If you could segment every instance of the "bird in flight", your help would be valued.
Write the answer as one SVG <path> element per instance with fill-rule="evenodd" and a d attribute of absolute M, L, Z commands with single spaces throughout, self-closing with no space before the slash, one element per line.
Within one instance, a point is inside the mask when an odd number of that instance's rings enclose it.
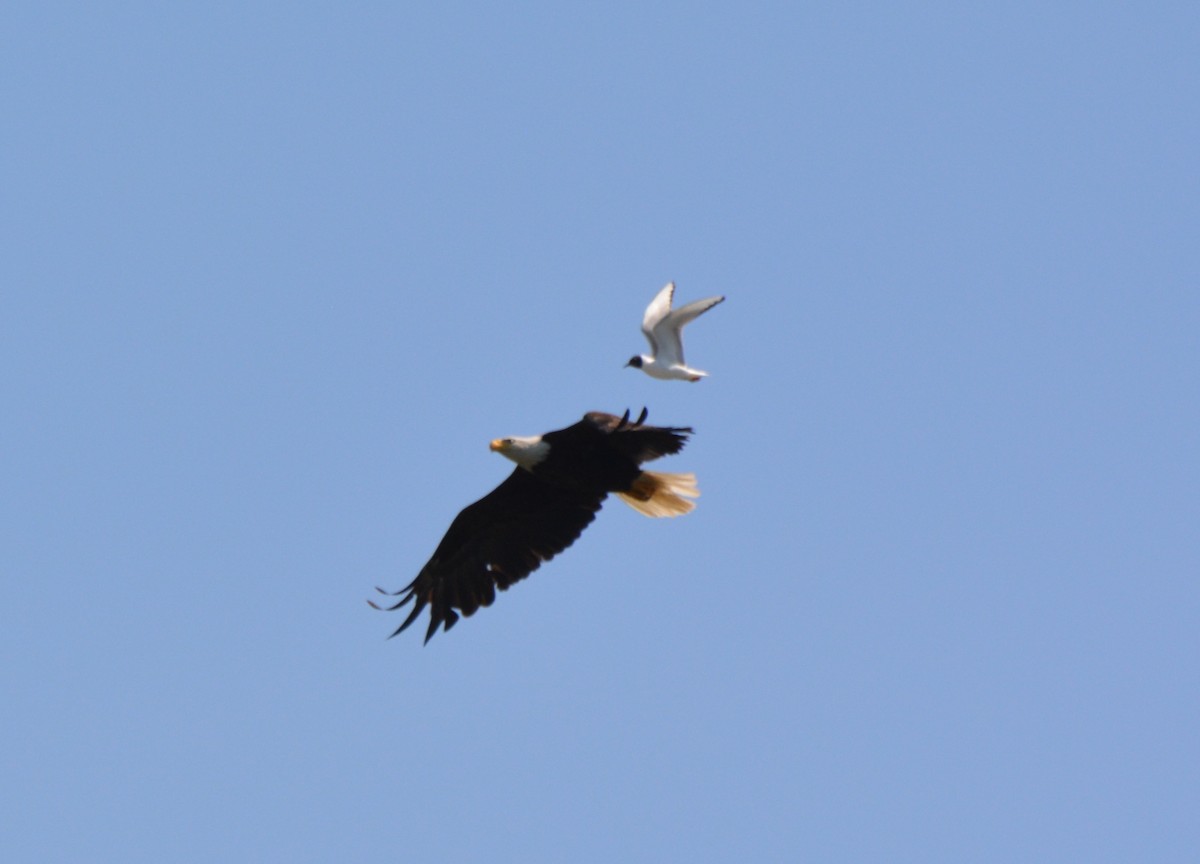
<path fill-rule="evenodd" d="M 660 291 L 645 310 L 642 326 L 642 330 L 651 347 L 651 354 L 632 357 L 626 365 L 641 369 L 652 377 L 665 380 L 686 380 L 695 382 L 706 376 L 707 372 L 687 367 L 684 359 L 681 328 L 701 314 L 724 300 L 725 296 L 717 296 L 695 301 L 672 311 L 671 306 L 675 285 L 671 281 Z"/>
<path fill-rule="evenodd" d="M 414 606 L 392 637 L 408 628 L 427 606 L 431 611 L 425 643 L 442 627 L 448 631 L 459 619 L 493 603 L 497 589 L 506 590 L 571 545 L 594 519 L 608 493 L 614 493 L 639 512 L 649 517 L 674 517 L 691 511 L 699 494 L 694 474 L 670 474 L 640 470 L 642 463 L 681 451 L 693 430 L 689 427 L 661 427 L 645 425 L 647 410 L 631 422 L 628 409 L 621 417 L 593 411 L 571 426 L 536 436 L 495 439 L 489 447 L 517 464 L 512 474 L 490 493 L 461 511 L 417 577 L 402 591 L 381 593 L 401 598 L 384 611 L 394 611 L 412 602 Z"/>

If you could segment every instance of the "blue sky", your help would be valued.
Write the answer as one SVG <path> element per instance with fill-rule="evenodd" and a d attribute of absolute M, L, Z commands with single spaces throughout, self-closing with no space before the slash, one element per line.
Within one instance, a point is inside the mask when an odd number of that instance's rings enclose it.
<path fill-rule="evenodd" d="M 730 861 L 1194 861 L 1199 845 L 1200 406 L 1199 11 L 1190 3 L 830 4 L 130 4 L 10 3 L 0 41 L 5 120 L 0 278 L 0 556 L 5 735 L 0 750 L 1 857 L 13 861 Z M 652 421 L 695 426 L 694 441 L 662 469 L 697 472 L 704 495 L 690 516 L 649 521 L 613 500 L 571 549 L 429 646 L 363 601 L 412 580 L 459 509 L 496 486 L 512 467 L 486 449 L 490 438 L 559 429 L 586 412 L 647 407 Z M 689 330 L 689 359 L 712 376 L 698 385 L 653 381 L 621 365 L 644 347 L 637 327 L 646 302 L 672 278 L 680 300 L 729 295 Z"/>

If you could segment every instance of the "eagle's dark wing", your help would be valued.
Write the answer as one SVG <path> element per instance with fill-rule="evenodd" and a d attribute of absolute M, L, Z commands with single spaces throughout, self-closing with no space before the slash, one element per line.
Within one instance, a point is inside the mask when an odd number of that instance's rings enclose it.
<path fill-rule="evenodd" d="M 393 636 L 405 630 L 428 605 L 432 613 L 425 641 L 430 639 L 442 622 L 447 631 L 458 621 L 458 609 L 464 617 L 494 602 L 496 588 L 504 590 L 571 545 L 594 518 L 604 498 L 603 491 L 588 495 L 546 483 L 519 466 L 498 488 L 458 513 L 432 557 L 412 583 L 396 594 L 404 596 L 387 610 L 395 610 L 414 600 L 414 607 Z"/>
<path fill-rule="evenodd" d="M 628 410 L 622 418 L 601 412 L 589 412 L 584 419 L 608 435 L 608 445 L 639 465 L 647 461 L 679 452 L 684 446 L 688 437 L 694 430 L 690 427 L 662 427 L 643 425 L 648 412 L 644 408 L 636 421 L 630 421 Z"/>

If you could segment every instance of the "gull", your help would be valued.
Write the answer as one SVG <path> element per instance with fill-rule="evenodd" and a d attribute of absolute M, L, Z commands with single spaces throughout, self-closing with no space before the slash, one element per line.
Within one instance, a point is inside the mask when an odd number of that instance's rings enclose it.
<path fill-rule="evenodd" d="M 706 376 L 706 372 L 690 368 L 685 365 L 681 335 L 682 328 L 701 314 L 724 300 L 725 296 L 718 296 L 692 302 L 672 311 L 671 306 L 675 285 L 671 281 L 657 295 L 645 310 L 642 326 L 642 331 L 650 344 L 652 355 L 633 356 L 625 366 L 639 368 L 652 377 L 665 380 L 688 380 L 694 382 Z"/>

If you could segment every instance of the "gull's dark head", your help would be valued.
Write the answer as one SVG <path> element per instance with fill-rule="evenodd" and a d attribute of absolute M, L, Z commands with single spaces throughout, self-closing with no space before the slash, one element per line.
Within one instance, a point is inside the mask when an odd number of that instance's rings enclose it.
<path fill-rule="evenodd" d="M 633 356 L 625 365 L 626 368 L 630 367 L 639 368 L 643 368 L 643 360 L 641 356 Z"/>

